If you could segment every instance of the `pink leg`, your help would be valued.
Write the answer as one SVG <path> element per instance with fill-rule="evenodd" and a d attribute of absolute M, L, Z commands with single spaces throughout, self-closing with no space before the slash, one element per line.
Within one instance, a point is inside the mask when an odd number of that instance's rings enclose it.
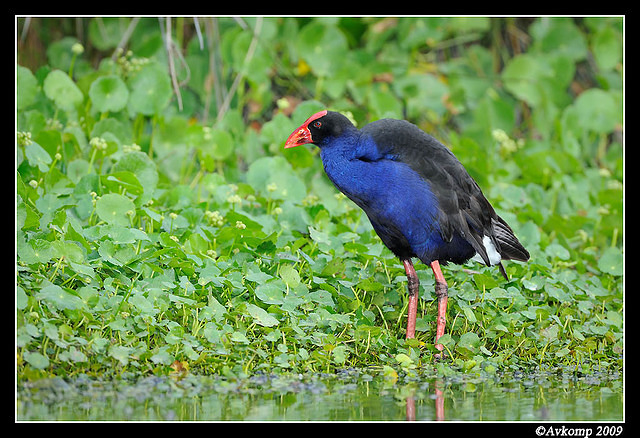
<path fill-rule="evenodd" d="M 409 296 L 408 311 L 408 317 L 406 335 L 406 339 L 415 338 L 415 330 L 417 311 L 417 307 L 419 292 L 419 280 L 416 272 L 410 259 L 402 260 L 407 276 Z"/>
<path fill-rule="evenodd" d="M 436 348 L 440 351 L 444 350 L 442 344 L 438 344 L 438 340 L 444 333 L 445 329 L 447 300 L 448 296 L 447 292 L 448 288 L 440 268 L 439 262 L 437 260 L 430 263 L 435 277 L 435 289 L 438 302 L 438 311 L 436 331 Z"/>
<path fill-rule="evenodd" d="M 435 402 L 436 416 L 436 421 L 441 421 L 445 420 L 444 409 L 444 397 L 442 389 L 442 380 L 437 380 L 433 383 L 435 383 L 435 394 L 436 398 Z"/>

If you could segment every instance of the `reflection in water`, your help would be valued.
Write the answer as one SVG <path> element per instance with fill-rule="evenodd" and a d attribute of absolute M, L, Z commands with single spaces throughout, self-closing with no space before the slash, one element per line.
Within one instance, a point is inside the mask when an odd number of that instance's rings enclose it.
<path fill-rule="evenodd" d="M 435 421 L 441 421 L 445 420 L 444 411 L 444 395 L 442 389 L 443 384 L 441 379 L 435 379 L 434 382 L 435 415 Z M 416 421 L 415 406 L 415 399 L 414 395 L 411 395 L 406 398 L 406 421 Z"/>
<path fill-rule="evenodd" d="M 436 400 L 435 398 L 436 420 L 441 421 L 445 419 L 444 414 L 444 396 L 441 388 L 442 386 L 442 380 L 436 380 L 434 384 Z"/>
<path fill-rule="evenodd" d="M 177 381 L 170 378 L 153 376 L 135 381 L 96 381 L 83 377 L 72 380 L 50 379 L 18 385 L 17 420 L 168 420 L 335 421 L 415 420 L 420 421 L 622 421 L 623 401 L 622 378 L 618 376 L 598 375 L 583 377 L 549 374 L 535 374 L 511 376 L 459 376 L 455 378 L 440 377 L 436 378 L 408 377 L 396 381 L 357 372 L 343 375 L 324 375 L 258 376 L 241 380 L 218 377 L 189 376 Z"/>

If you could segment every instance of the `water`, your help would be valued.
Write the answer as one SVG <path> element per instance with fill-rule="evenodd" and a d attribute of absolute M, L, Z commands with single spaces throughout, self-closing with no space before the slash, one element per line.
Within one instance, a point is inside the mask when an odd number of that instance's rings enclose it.
<path fill-rule="evenodd" d="M 426 378 L 407 378 L 395 380 L 356 372 L 339 375 L 283 376 L 259 376 L 241 380 L 216 377 L 187 376 L 181 379 L 153 376 L 131 381 L 97 381 L 81 376 L 71 380 L 51 379 L 18 384 L 17 421 L 76 421 L 182 421 L 186 420 L 201 421 L 405 421 L 619 421 L 623 421 L 623 396 L 622 379 L 620 375 L 560 376 L 553 374 L 528 374 L 486 377 Z"/>

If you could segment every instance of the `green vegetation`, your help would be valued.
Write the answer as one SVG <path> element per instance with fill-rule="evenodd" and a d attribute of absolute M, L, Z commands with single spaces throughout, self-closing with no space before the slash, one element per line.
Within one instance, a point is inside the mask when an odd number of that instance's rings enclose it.
<path fill-rule="evenodd" d="M 623 350 L 623 271 L 622 18 L 485 19 L 481 18 L 172 18 L 30 19 L 20 19 L 18 28 L 16 186 L 16 317 L 17 367 L 19 380 L 51 376 L 132 376 L 183 372 L 236 376 L 264 372 L 332 372 L 344 368 L 378 367 L 385 375 L 433 368 L 436 306 L 432 274 L 418 263 L 421 287 L 416 340 L 404 341 L 406 278 L 401 264 L 384 248 L 360 210 L 336 191 L 326 178 L 314 147 L 283 149 L 285 139 L 308 115 L 325 108 L 349 112 L 358 125 L 383 117 L 407 118 L 449 145 L 533 256 L 528 264 L 505 263 L 511 281 L 505 282 L 496 270 L 473 264 L 443 268 L 450 286 L 447 333 L 442 339 L 449 359 L 435 365 L 439 374 L 539 368 L 575 371 L 621 371 Z"/>

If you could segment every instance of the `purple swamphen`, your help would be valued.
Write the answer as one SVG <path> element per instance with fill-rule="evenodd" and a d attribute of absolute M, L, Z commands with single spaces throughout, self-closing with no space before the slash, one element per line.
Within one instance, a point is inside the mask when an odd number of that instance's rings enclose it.
<path fill-rule="evenodd" d="M 449 149 L 414 125 L 406 121 L 391 119 L 378 120 L 358 129 L 341 113 L 323 110 L 311 116 L 288 137 L 285 148 L 311 143 L 319 147 L 325 172 L 334 185 L 366 213 L 374 229 L 384 244 L 402 261 L 407 275 L 409 299 L 406 338 L 414 338 L 417 308 L 419 281 L 411 260 L 414 256 L 431 267 L 435 276 L 435 288 L 438 304 L 435 345 L 442 352 L 443 346 L 437 341 L 444 334 L 447 299 L 447 284 L 439 267 L 449 262 L 461 264 L 472 258 L 488 266 L 497 265 L 502 275 L 509 280 L 500 260 L 528 261 L 530 255 L 517 239 L 509 226 L 494 210 L 475 181 Z"/>

